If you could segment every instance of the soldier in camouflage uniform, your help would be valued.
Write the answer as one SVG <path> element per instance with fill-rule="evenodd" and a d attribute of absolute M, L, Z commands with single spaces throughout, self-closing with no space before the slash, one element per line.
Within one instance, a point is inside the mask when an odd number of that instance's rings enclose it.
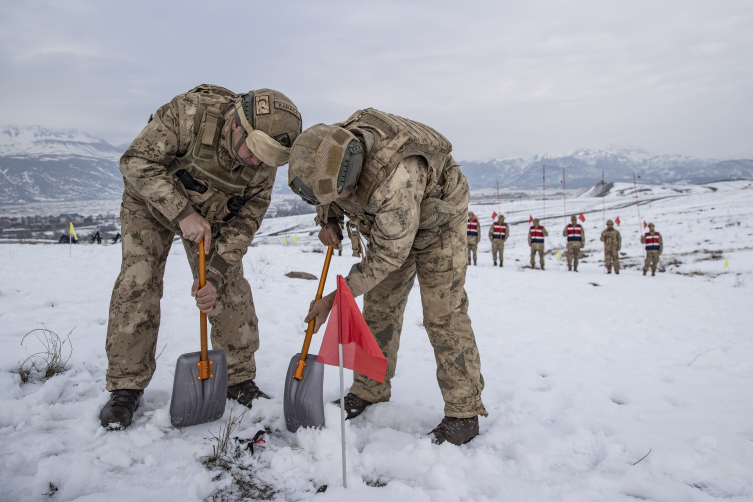
<path fill-rule="evenodd" d="M 545 253 L 544 238 L 548 236 L 548 233 L 544 227 L 539 225 L 539 219 L 533 219 L 533 226 L 530 227 L 528 235 L 528 243 L 531 248 L 531 269 L 535 268 L 535 259 L 536 253 L 538 253 L 541 270 L 545 269 L 544 257 Z"/>
<path fill-rule="evenodd" d="M 604 243 L 605 261 L 605 265 L 608 271 L 608 275 L 612 273 L 612 267 L 614 267 L 615 273 L 619 274 L 620 267 L 619 260 L 619 252 L 621 249 L 621 236 L 619 231 L 614 228 L 614 223 L 611 219 L 606 222 L 608 228 L 602 232 L 600 240 Z"/>
<path fill-rule="evenodd" d="M 445 402 L 445 418 L 431 433 L 435 442 L 466 443 L 478 434 L 478 415 L 488 416 L 480 397 L 485 384 L 480 369 L 480 358 L 468 312 L 468 298 L 464 286 L 467 267 L 466 212 L 470 197 L 467 181 L 451 154 L 451 145 L 441 134 L 423 124 L 372 109 L 357 112 L 345 121 L 332 126 L 320 124 L 304 131 L 293 146 L 289 167 L 289 186 L 308 203 L 317 205 L 317 223 L 323 227 L 319 235 L 324 244 L 336 246 L 346 214 L 348 218 L 347 228 L 355 255 L 360 254 L 362 261 L 352 267 L 346 281 L 354 296 L 364 295 L 364 316 L 388 362 L 385 382 L 381 383 L 356 373 L 353 385 L 343 404 L 350 419 L 357 416 L 373 403 L 389 401 L 391 394 L 391 380 L 394 376 L 406 302 L 417 275 L 424 309 L 424 325 L 435 352 L 438 382 Z M 325 321 L 332 307 L 335 291 L 312 304 L 306 321 L 316 317 L 316 330 Z M 366 249 L 361 248 L 360 235 L 367 239 Z"/>
<path fill-rule="evenodd" d="M 477 217 L 473 212 L 468 211 L 467 232 L 468 265 L 471 265 L 471 258 L 473 261 L 473 266 L 477 265 L 477 248 L 479 240 L 480 240 L 481 226 Z"/>
<path fill-rule="evenodd" d="M 254 384 L 256 369 L 254 355 L 259 346 L 257 321 L 250 287 L 243 274 L 242 259 L 269 206 L 277 167 L 287 163 L 291 145 L 301 131 L 301 117 L 293 103 L 283 94 L 267 88 L 238 95 L 218 86 L 202 85 L 160 107 L 121 158 L 120 166 L 125 186 L 121 210 L 122 240 L 122 266 L 112 294 L 106 345 L 108 359 L 107 388 L 113 395 L 100 414 L 102 425 L 127 427 L 156 368 L 155 356 L 165 264 L 175 233 L 181 237 L 195 279 L 191 292 L 199 309 L 207 314 L 212 327 L 211 333 L 212 347 L 226 351 L 228 366 L 228 396 L 249 407 L 255 397 L 267 397 Z M 206 286 L 198 289 L 198 244 L 203 238 L 207 257 Z"/>
<path fill-rule="evenodd" d="M 497 256 L 499 256 L 499 266 L 503 267 L 504 244 L 509 237 L 509 225 L 504 222 L 504 216 L 499 214 L 497 221 L 492 223 L 489 230 L 489 238 L 492 244 L 492 254 L 495 267 L 497 264 Z"/>
<path fill-rule="evenodd" d="M 571 218 L 571 223 L 567 225 L 563 231 L 563 236 L 567 237 L 566 257 L 568 266 L 568 271 L 572 271 L 574 265 L 574 271 L 578 272 L 578 267 L 580 255 L 580 251 L 583 247 L 585 243 L 585 232 L 582 226 L 577 223 L 577 218 L 574 214 Z"/>
<path fill-rule="evenodd" d="M 641 237 L 641 243 L 645 244 L 646 256 L 643 272 L 644 277 L 646 275 L 649 268 L 650 267 L 652 271 L 652 276 L 654 276 L 659 262 L 660 256 L 663 251 L 663 240 L 661 235 L 657 232 L 655 232 L 655 227 L 653 223 L 648 224 L 649 230 L 645 235 Z"/>

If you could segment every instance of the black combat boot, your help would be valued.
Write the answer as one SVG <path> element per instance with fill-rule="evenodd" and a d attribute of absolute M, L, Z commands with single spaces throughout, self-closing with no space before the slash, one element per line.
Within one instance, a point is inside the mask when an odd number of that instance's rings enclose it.
<path fill-rule="evenodd" d="M 362 399 L 349 392 L 344 398 L 345 403 L 346 419 L 352 419 L 358 416 L 364 412 L 366 408 L 374 403 Z M 340 407 L 340 398 L 331 403 L 339 407 Z"/>
<path fill-rule="evenodd" d="M 100 416 L 101 425 L 106 428 L 115 429 L 125 429 L 131 425 L 134 413 L 138 407 L 144 390 L 134 389 L 120 389 L 112 392 L 110 400 L 106 404 L 101 411 Z"/>
<path fill-rule="evenodd" d="M 230 399 L 235 399 L 239 404 L 251 409 L 253 400 L 259 398 L 271 399 L 272 398 L 259 389 L 253 380 L 248 380 L 232 386 L 228 386 L 227 393 L 227 397 Z"/>
<path fill-rule="evenodd" d="M 608 270 L 607 274 L 611 274 L 613 272 L 610 270 Z"/>
<path fill-rule="evenodd" d="M 619 271 L 617 270 L 615 270 L 615 274 L 619 275 Z"/>
<path fill-rule="evenodd" d="M 656 271 L 654 270 L 652 270 L 652 276 L 655 276 Z"/>
<path fill-rule="evenodd" d="M 495 261 L 493 266 L 497 266 L 497 264 Z"/>
<path fill-rule="evenodd" d="M 445 416 L 441 423 L 435 429 L 430 432 L 430 436 L 432 436 L 432 442 L 436 444 L 441 444 L 447 441 L 453 444 L 458 445 L 466 444 L 479 434 L 479 424 L 477 416 L 469 418 L 457 418 Z"/>
<path fill-rule="evenodd" d="M 647 269 L 644 268 L 643 270 L 643 274 L 645 277 L 647 273 Z"/>
<path fill-rule="evenodd" d="M 572 267 L 570 266 L 568 266 L 568 271 L 572 271 Z"/>

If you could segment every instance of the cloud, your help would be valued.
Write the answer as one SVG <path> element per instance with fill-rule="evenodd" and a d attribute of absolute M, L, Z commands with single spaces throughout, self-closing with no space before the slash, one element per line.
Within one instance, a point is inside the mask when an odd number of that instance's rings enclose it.
<path fill-rule="evenodd" d="M 753 5 L 745 1 L 594 2 L 318 2 L 142 2 L 51 1 L 45 2 L 5 2 L 0 8 L 1 122 L 77 128 L 119 144 L 134 137 L 157 107 L 200 83 L 216 83 L 239 92 L 261 87 L 279 88 L 294 100 L 302 112 L 305 126 L 342 120 L 357 109 L 371 106 L 427 123 L 451 138 L 457 159 L 483 159 L 631 143 L 659 153 L 676 153 L 719 158 L 752 158 L 753 85 Z"/>

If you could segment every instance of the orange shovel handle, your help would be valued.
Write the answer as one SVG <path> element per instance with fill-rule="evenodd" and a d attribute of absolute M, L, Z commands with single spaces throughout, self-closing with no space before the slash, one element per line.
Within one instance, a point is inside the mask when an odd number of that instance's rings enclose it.
<path fill-rule="evenodd" d="M 197 364 L 199 372 L 197 379 L 200 380 L 212 378 L 214 376 L 211 371 L 211 367 L 214 362 L 208 360 L 207 320 L 207 315 L 201 311 L 200 316 L 200 337 L 201 347 L 200 360 Z M 199 284 L 200 288 L 204 287 L 206 283 L 204 239 L 199 244 Z"/>
<path fill-rule="evenodd" d="M 309 322 L 300 357 L 293 377 L 301 381 L 303 378 L 303 371 L 306 365 L 306 360 L 314 331 L 316 319 L 312 318 Z M 333 251 L 333 246 L 328 246 L 324 265 L 315 299 L 315 302 L 322 298 L 324 288 Z"/>

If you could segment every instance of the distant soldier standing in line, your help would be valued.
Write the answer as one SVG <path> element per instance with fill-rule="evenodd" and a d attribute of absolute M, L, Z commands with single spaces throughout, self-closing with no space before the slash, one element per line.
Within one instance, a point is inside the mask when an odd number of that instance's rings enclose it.
<path fill-rule="evenodd" d="M 612 273 L 612 267 L 614 266 L 615 273 L 619 274 L 620 267 L 619 260 L 619 252 L 621 249 L 621 235 L 619 231 L 614 228 L 614 223 L 611 219 L 606 222 L 607 228 L 602 232 L 600 240 L 604 242 L 605 264 L 609 275 Z"/>
<path fill-rule="evenodd" d="M 477 247 L 480 237 L 481 227 L 477 217 L 473 212 L 468 211 L 467 234 L 468 260 L 468 265 L 471 265 L 471 258 L 472 256 L 474 266 L 477 265 Z"/>
<path fill-rule="evenodd" d="M 544 257 L 544 238 L 548 237 L 548 233 L 544 227 L 539 225 L 539 219 L 533 219 L 533 226 L 530 227 L 528 237 L 528 243 L 531 248 L 531 268 L 535 268 L 535 256 L 538 251 L 541 269 L 545 270 Z"/>
<path fill-rule="evenodd" d="M 579 264 L 580 250 L 584 246 L 585 240 L 585 233 L 582 225 L 577 223 L 577 218 L 574 214 L 571 218 L 571 223 L 567 225 L 563 231 L 563 236 L 567 237 L 566 258 L 567 256 L 568 271 L 572 271 L 574 264 L 574 269 L 577 273 Z"/>
<path fill-rule="evenodd" d="M 489 231 L 489 235 L 492 245 L 492 254 L 495 267 L 497 264 L 497 254 L 499 257 L 499 266 L 503 267 L 504 244 L 509 236 L 509 225 L 504 222 L 504 216 L 499 214 L 497 221 L 492 224 Z"/>
<path fill-rule="evenodd" d="M 645 244 L 646 254 L 646 258 L 643 270 L 643 275 L 645 276 L 650 265 L 652 271 L 652 276 L 654 276 L 659 262 L 659 258 L 663 251 L 663 243 L 662 236 L 657 232 L 655 232 L 655 225 L 651 222 L 648 226 L 650 231 L 641 237 L 641 243 Z"/>

